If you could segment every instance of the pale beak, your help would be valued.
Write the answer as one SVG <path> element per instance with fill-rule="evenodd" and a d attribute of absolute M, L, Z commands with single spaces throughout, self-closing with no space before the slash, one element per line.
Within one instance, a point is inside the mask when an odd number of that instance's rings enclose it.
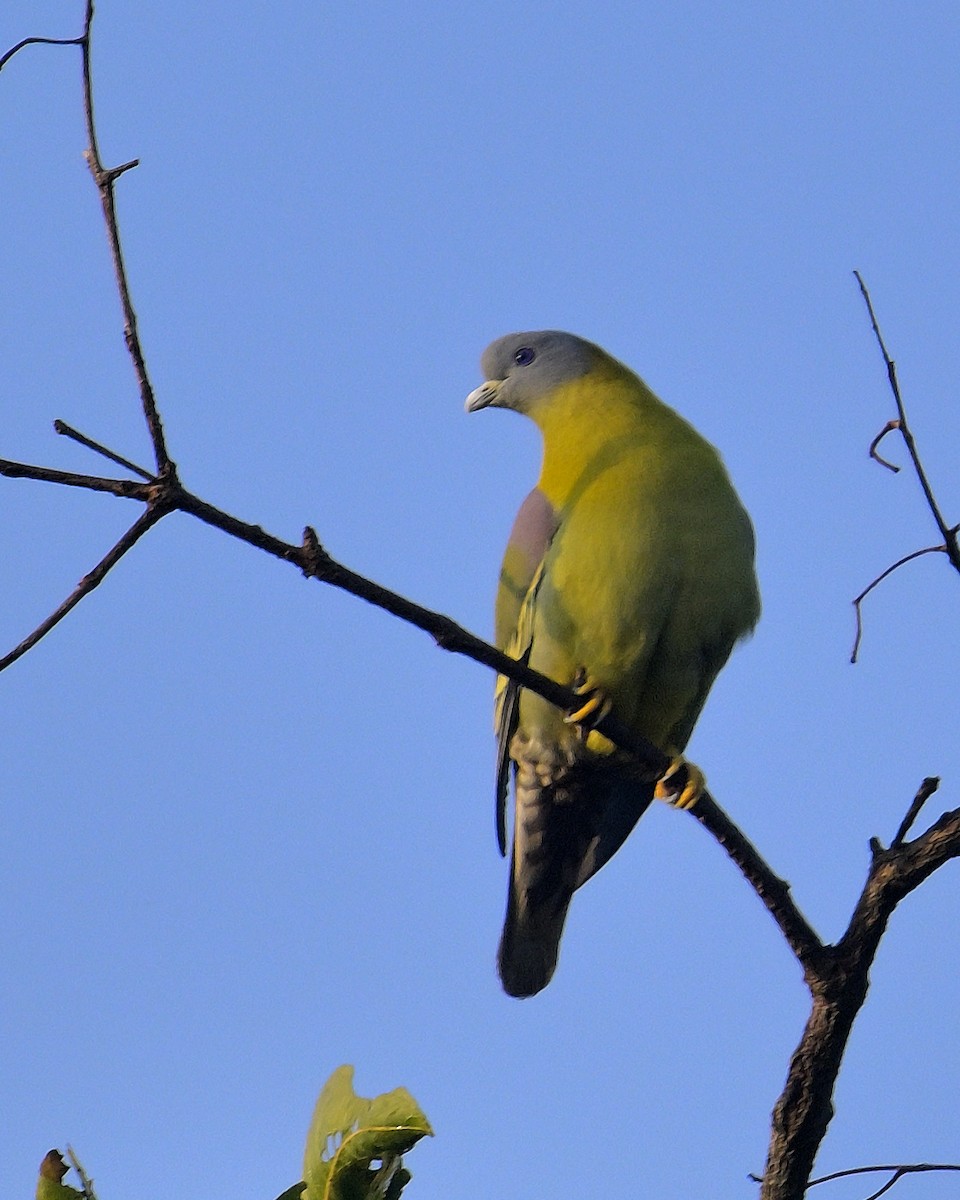
<path fill-rule="evenodd" d="M 465 402 L 465 410 L 469 413 L 491 406 L 497 406 L 499 392 L 503 385 L 504 380 L 488 380 L 470 393 Z"/>

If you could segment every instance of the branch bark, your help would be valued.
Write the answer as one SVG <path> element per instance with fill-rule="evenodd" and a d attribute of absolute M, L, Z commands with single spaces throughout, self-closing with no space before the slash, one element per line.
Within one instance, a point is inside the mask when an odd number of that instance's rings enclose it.
<path fill-rule="evenodd" d="M 835 945 L 825 947 L 805 977 L 812 996 L 812 1008 L 800 1042 L 791 1061 L 786 1083 L 775 1107 L 767 1165 L 762 1179 L 761 1200 L 800 1200 L 807 1188 L 817 1152 L 833 1114 L 832 1095 L 852 1026 L 865 1001 L 869 983 L 869 973 L 888 922 L 897 904 L 947 861 L 960 855 L 960 809 L 943 814 L 926 832 L 912 842 L 902 842 L 900 831 L 889 849 L 885 849 L 875 840 L 871 843 L 872 859 L 868 876 L 845 933 Z M 937 781 L 930 777 L 923 782 L 901 826 L 902 831 L 924 801 L 936 790 Z"/>

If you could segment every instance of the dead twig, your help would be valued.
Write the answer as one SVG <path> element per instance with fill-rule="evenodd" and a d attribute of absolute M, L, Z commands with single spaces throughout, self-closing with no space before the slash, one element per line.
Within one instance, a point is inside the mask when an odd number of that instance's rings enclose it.
<path fill-rule="evenodd" d="M 892 848 L 901 846 L 906 836 L 927 800 L 937 791 L 940 783 L 940 778 L 931 776 L 924 779 L 892 842 Z"/>
<path fill-rule="evenodd" d="M 881 441 L 890 433 L 900 428 L 900 421 L 892 418 L 876 436 L 871 443 L 869 449 L 869 456 L 877 462 L 894 473 L 899 473 L 901 468 L 885 459 L 878 453 L 878 447 Z"/>
<path fill-rule="evenodd" d="M 900 431 L 928 506 L 943 540 L 942 544 L 922 549 L 904 556 L 877 576 L 853 601 L 856 617 L 856 633 L 850 661 L 856 664 L 862 639 L 862 601 L 876 586 L 901 566 L 925 554 L 934 552 L 945 553 L 954 569 L 960 572 L 960 546 L 958 542 L 959 525 L 948 526 L 934 493 L 918 451 L 916 441 L 908 422 L 894 360 L 890 356 L 879 325 L 869 292 L 859 271 L 853 271 L 870 318 L 872 329 L 882 355 L 898 415 L 889 421 L 871 442 L 869 450 L 870 457 L 896 474 L 901 469 L 879 455 L 877 448 L 885 436 L 894 431 Z"/>
<path fill-rule="evenodd" d="M 87 0 L 83 35 L 79 41 L 82 53 L 83 103 L 88 141 L 85 157 L 100 196 L 124 322 L 124 339 L 133 364 L 140 392 L 142 409 L 153 446 L 157 472 L 174 471 L 175 467 L 168 452 L 163 429 L 139 334 L 137 318 L 132 302 L 120 237 L 114 191 L 117 179 L 125 172 L 137 165 L 139 160 L 131 160 L 118 167 L 104 168 L 100 152 L 95 120 L 91 56 L 91 33 L 94 15 L 94 0 Z"/>
<path fill-rule="evenodd" d="M 952 565 L 960 572 L 960 549 L 957 544 L 956 531 L 947 525 L 933 492 L 917 449 L 915 438 L 909 425 L 899 385 L 895 363 L 888 351 L 878 323 L 870 295 L 859 271 L 854 271 L 855 276 L 868 311 L 872 328 L 883 357 L 889 382 L 898 414 L 896 427 L 902 435 L 929 508 L 944 541 L 947 545 Z"/>
<path fill-rule="evenodd" d="M 92 450 L 111 461 L 126 468 L 143 479 L 154 482 L 156 476 L 142 468 L 120 455 L 110 450 L 74 429 L 62 420 L 58 419 L 53 422 L 55 431 L 59 434 L 67 437 Z"/>
<path fill-rule="evenodd" d="M 853 601 L 856 618 L 856 630 L 855 639 L 850 658 L 852 665 L 857 662 L 863 633 L 862 616 L 862 602 L 882 581 L 901 567 L 913 560 L 929 553 L 946 553 L 948 548 L 944 545 L 921 548 L 906 555 L 888 567 L 868 585 Z"/>
<path fill-rule="evenodd" d="M 154 525 L 165 515 L 163 510 L 157 507 L 148 507 L 135 523 L 88 574 L 83 577 L 70 595 L 35 629 L 14 648 L 0 659 L 0 671 L 4 670 L 34 646 L 62 620 L 82 599 L 97 587 L 125 553 Z"/>
<path fill-rule="evenodd" d="M 134 481 L 86 475 L 4 459 L 0 459 L 0 476 L 29 479 L 113 494 L 117 496 L 147 501 L 150 497 L 150 492 L 146 485 Z"/>
<path fill-rule="evenodd" d="M 918 1164 L 881 1164 L 847 1169 L 834 1172 L 809 1181 L 808 1188 L 840 1179 L 869 1174 L 892 1172 L 892 1177 L 880 1188 L 864 1200 L 876 1200 L 888 1191 L 902 1178 L 908 1175 L 931 1172 L 960 1172 L 960 1165 L 948 1164 L 916 1163 Z"/>
<path fill-rule="evenodd" d="M 61 46 L 70 46 L 83 45 L 85 34 L 78 37 L 69 39 L 62 39 L 43 37 L 29 37 L 22 40 L 0 56 L 0 71 L 18 53 L 26 47 L 37 44 Z"/>

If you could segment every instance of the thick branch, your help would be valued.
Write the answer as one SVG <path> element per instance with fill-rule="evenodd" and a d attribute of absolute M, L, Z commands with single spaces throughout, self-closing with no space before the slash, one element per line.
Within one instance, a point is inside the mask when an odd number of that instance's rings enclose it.
<path fill-rule="evenodd" d="M 960 855 L 960 810 L 944 814 L 927 832 L 911 842 L 896 843 L 887 851 L 874 842 L 871 869 L 846 931 L 835 946 L 825 948 L 816 969 L 807 975 L 814 1003 L 804 1033 L 792 1059 L 786 1084 L 775 1108 L 767 1166 L 763 1180 L 760 1200 L 799 1200 L 804 1195 L 817 1152 L 833 1114 L 832 1095 L 851 1028 L 865 1000 L 871 967 L 887 924 L 898 903 L 948 860 Z M 933 780 L 925 780 L 917 795 L 926 799 L 933 790 Z"/>

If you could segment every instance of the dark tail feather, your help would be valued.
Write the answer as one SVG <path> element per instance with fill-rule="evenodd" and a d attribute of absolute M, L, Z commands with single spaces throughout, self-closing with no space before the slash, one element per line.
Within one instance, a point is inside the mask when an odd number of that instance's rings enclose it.
<path fill-rule="evenodd" d="M 505 920 L 498 953 L 498 969 L 504 990 L 513 997 L 533 996 L 547 986 L 555 971 L 564 924 L 573 892 L 599 870 L 620 847 L 652 799 L 653 786 L 611 771 L 603 764 L 583 764 L 559 785 L 536 787 L 522 767 L 517 782 L 516 829 Z"/>
<path fill-rule="evenodd" d="M 537 906 L 528 903 L 522 912 L 516 889 L 511 879 L 504 925 L 498 950 L 498 969 L 504 990 L 508 995 L 519 998 L 530 997 L 545 988 L 552 978 L 557 962 L 564 922 L 573 890 L 566 890 L 551 902 Z"/>
<path fill-rule="evenodd" d="M 654 784 L 626 779 L 614 783 L 600 805 L 600 814 L 581 860 L 574 888 L 579 888 L 601 869 L 619 849 L 654 798 Z"/>

